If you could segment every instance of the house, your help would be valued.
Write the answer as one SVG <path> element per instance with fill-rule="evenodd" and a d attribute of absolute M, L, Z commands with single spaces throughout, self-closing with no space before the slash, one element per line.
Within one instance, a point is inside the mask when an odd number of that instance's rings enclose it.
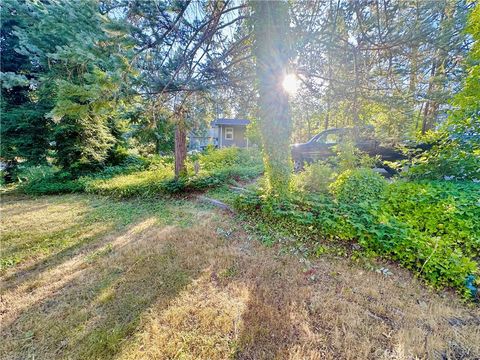
<path fill-rule="evenodd" d="M 214 120 L 211 124 L 212 128 L 216 130 L 218 145 L 219 148 L 235 146 L 240 147 L 249 147 L 247 136 L 246 138 L 246 128 L 250 121 L 246 119 L 232 119 L 220 118 Z"/>
<path fill-rule="evenodd" d="M 240 147 L 249 147 L 249 142 L 246 136 L 246 128 L 250 121 L 246 119 L 235 119 L 220 118 L 213 120 L 210 124 L 210 128 L 203 131 L 192 132 L 190 135 L 189 150 L 203 150 L 208 145 L 212 145 L 219 148 L 235 146 Z"/>

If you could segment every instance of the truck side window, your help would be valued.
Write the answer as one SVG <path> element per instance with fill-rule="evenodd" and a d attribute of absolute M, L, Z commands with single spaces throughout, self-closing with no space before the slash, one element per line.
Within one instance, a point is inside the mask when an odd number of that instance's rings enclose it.
<path fill-rule="evenodd" d="M 339 141 L 339 135 L 336 133 L 328 133 L 325 139 L 325 144 L 337 144 Z"/>
<path fill-rule="evenodd" d="M 339 134 L 335 132 L 330 132 L 328 133 L 324 133 L 319 136 L 316 140 L 317 143 L 322 144 L 326 144 L 330 145 L 333 144 L 337 144 L 339 141 Z"/>
<path fill-rule="evenodd" d="M 362 128 L 360 131 L 359 135 L 360 139 L 365 140 L 370 140 L 374 139 L 374 132 L 373 128 L 369 128 L 369 127 L 367 128 Z"/>

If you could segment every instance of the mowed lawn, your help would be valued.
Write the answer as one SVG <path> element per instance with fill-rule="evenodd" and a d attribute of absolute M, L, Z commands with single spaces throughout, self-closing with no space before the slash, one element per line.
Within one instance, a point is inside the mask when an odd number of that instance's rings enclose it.
<path fill-rule="evenodd" d="M 1 234 L 2 238 L 0 315 L 1 325 L 0 359 L 406 359 L 415 358 L 478 359 L 480 355 L 480 312 L 478 306 L 464 303 L 452 294 L 440 294 L 426 288 L 407 272 L 388 263 L 393 275 L 388 276 L 363 268 L 347 259 L 326 255 L 314 260 L 306 260 L 278 246 L 266 247 L 253 234 L 246 232 L 240 220 L 233 216 L 201 204 L 192 199 L 138 199 L 122 201 L 83 195 L 68 195 L 35 198 L 4 196 L 1 205 Z"/>

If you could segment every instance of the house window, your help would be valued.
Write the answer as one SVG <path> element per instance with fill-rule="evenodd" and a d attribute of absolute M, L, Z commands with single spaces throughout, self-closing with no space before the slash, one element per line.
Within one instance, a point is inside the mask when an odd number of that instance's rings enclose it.
<path fill-rule="evenodd" d="M 234 136 L 233 127 L 226 127 L 225 130 L 225 139 L 228 140 L 233 140 Z"/>

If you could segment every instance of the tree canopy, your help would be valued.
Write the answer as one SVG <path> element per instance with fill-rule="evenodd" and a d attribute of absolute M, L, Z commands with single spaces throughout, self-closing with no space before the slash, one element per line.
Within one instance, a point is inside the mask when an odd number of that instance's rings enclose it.
<path fill-rule="evenodd" d="M 34 164 L 52 162 L 71 172 L 79 174 L 120 162 L 131 153 L 167 153 L 176 150 L 177 175 L 185 170 L 187 135 L 191 129 L 204 126 L 220 112 L 253 120 L 247 134 L 264 149 L 267 168 L 274 163 L 272 180 L 289 173 L 288 144 L 293 141 L 305 141 L 319 131 L 334 127 L 373 125 L 379 137 L 392 143 L 437 137 L 442 133 L 470 132 L 476 136 L 478 120 L 478 5 L 465 0 L 451 0 L 412 2 L 377 0 L 373 1 L 315 0 L 304 2 L 280 2 L 268 5 L 255 1 L 154 1 L 106 0 L 47 2 L 6 0 L 2 5 L 1 51 L 2 107 L 2 159 L 7 162 L 25 161 Z M 287 95 L 280 85 L 287 74 L 294 74 L 299 83 L 297 94 Z"/>

